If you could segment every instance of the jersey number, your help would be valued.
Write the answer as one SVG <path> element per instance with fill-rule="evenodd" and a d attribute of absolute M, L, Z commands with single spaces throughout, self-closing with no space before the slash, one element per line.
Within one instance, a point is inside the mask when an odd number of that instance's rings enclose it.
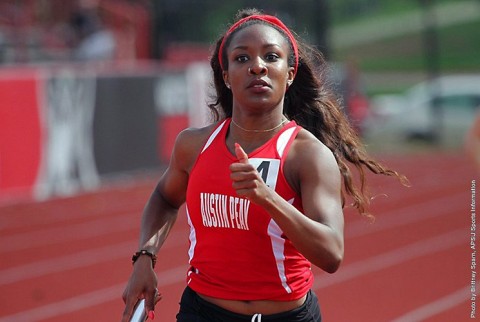
<path fill-rule="evenodd" d="M 275 189 L 277 181 L 279 170 L 280 164 L 280 160 L 278 159 L 254 158 L 249 159 L 249 163 L 256 167 L 256 168 L 263 180 L 269 188 Z"/>

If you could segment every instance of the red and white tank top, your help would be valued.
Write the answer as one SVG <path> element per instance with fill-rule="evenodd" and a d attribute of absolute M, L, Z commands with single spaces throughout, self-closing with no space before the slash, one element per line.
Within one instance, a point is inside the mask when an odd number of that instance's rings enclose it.
<path fill-rule="evenodd" d="M 217 126 L 210 136 L 198 157 L 191 173 L 187 191 L 186 204 L 190 233 L 189 262 L 191 266 L 187 275 L 187 283 L 194 290 L 205 295 L 218 298 L 234 300 L 279 300 L 286 301 L 301 298 L 311 287 L 313 283 L 311 264 L 292 244 L 275 222 L 265 210 L 246 199 L 238 197 L 232 186 L 229 168 L 230 164 L 237 161 L 236 156 L 232 155 L 226 145 L 226 137 L 231 119 L 226 119 Z M 301 127 L 291 120 L 273 138 L 248 155 L 250 163 L 254 165 L 268 186 L 302 212 L 300 199 L 284 178 L 283 166 L 290 147 Z"/>

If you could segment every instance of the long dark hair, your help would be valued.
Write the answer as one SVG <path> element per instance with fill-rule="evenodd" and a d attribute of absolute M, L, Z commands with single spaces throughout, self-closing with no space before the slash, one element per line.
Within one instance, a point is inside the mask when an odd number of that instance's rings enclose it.
<path fill-rule="evenodd" d="M 349 122 L 343 111 L 328 79 L 328 65 L 321 52 L 304 42 L 296 35 L 299 54 L 299 65 L 295 79 L 285 94 L 284 107 L 283 113 L 291 120 L 295 120 L 301 126 L 312 133 L 332 151 L 338 164 L 343 180 L 342 199 L 345 204 L 345 191 L 353 200 L 353 206 L 362 214 L 369 215 L 368 209 L 370 198 L 366 189 L 366 168 L 373 173 L 396 177 L 407 185 L 407 178 L 379 163 L 368 155 L 358 135 Z M 216 95 L 209 105 L 215 122 L 232 116 L 233 99 L 232 93 L 225 85 L 218 57 L 219 49 L 223 36 L 218 39 L 210 61 Z M 261 12 L 255 9 L 240 10 L 235 21 L 254 14 L 261 14 Z M 349 164 L 355 167 L 359 175 L 359 188 L 354 182 Z M 239 26 L 238 30 L 254 23 L 264 23 L 258 20 L 251 20 L 244 25 Z M 290 57 L 288 65 L 293 66 L 294 58 Z M 224 68 L 228 69 L 226 62 Z"/>

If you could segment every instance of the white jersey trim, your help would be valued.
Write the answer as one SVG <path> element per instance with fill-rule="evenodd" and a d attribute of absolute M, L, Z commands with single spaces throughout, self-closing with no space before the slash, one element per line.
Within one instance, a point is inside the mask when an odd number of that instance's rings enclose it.
<path fill-rule="evenodd" d="M 219 125 L 215 131 L 211 134 L 204 147 L 201 152 L 202 153 L 207 149 L 216 137 L 221 130 L 225 124 L 226 120 L 224 121 L 223 121 L 221 125 Z"/>
<path fill-rule="evenodd" d="M 190 228 L 189 241 L 190 239 L 190 246 L 188 251 L 189 259 L 189 264 L 193 258 L 197 241 L 196 236 L 196 232 L 191 220 L 188 209 L 188 206 L 186 209 L 186 212 L 188 224 Z"/>
<path fill-rule="evenodd" d="M 284 131 L 278 138 L 276 146 L 279 156 L 282 157 L 285 149 L 292 135 L 296 128 L 295 126 Z"/>
<path fill-rule="evenodd" d="M 285 261 L 284 248 L 285 241 L 282 237 L 282 231 L 275 221 L 271 218 L 268 228 L 268 235 L 270 236 L 272 245 L 273 253 L 276 263 L 278 274 L 282 285 L 286 292 L 290 294 L 292 291 L 290 287 L 287 283 L 287 279 L 286 277 L 284 261 Z"/>

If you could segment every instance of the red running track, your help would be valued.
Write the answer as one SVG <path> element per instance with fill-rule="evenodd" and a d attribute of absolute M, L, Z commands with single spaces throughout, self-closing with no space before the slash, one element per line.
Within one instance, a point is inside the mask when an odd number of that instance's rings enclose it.
<path fill-rule="evenodd" d="M 396 180 L 372 176 L 370 182 L 371 190 L 376 196 L 372 206 L 377 219 L 373 224 L 350 209 L 345 209 L 346 225 L 346 258 L 339 271 L 331 276 L 314 268 L 316 280 L 314 286 L 320 301 L 325 321 L 344 322 L 428 321 L 443 322 L 470 321 L 471 307 L 477 303 L 471 300 L 472 252 L 470 245 L 472 186 L 475 174 L 462 155 L 436 153 L 426 155 L 384 157 L 384 161 L 409 177 L 412 187 L 404 188 Z M 96 193 L 38 203 L 12 205 L 0 207 L 0 322 L 61 321 L 119 321 L 123 308 L 121 294 L 131 271 L 130 256 L 136 250 L 140 213 L 155 183 L 154 178 L 110 186 Z M 187 265 L 188 228 L 183 211 L 161 253 L 158 266 L 159 288 L 164 298 L 156 307 L 156 321 L 174 322 L 180 295 L 184 287 L 184 277 Z"/>

